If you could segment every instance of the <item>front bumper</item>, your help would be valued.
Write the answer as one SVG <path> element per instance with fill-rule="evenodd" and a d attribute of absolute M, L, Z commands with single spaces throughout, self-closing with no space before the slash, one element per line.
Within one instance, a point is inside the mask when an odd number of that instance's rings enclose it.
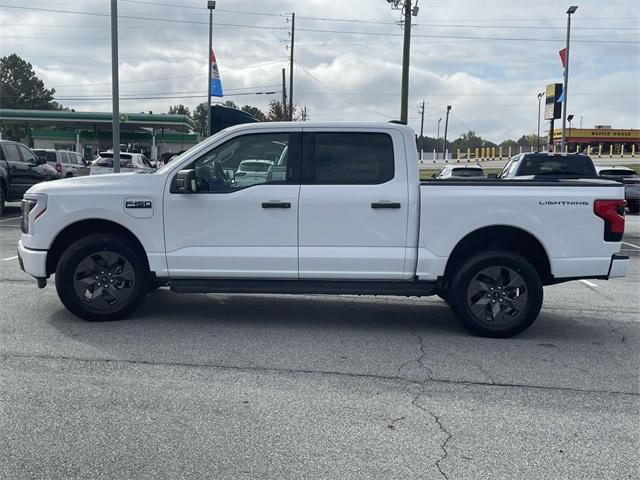
<path fill-rule="evenodd" d="M 614 254 L 612 257 L 607 277 L 610 279 L 613 278 L 625 277 L 627 274 L 630 260 L 628 256 L 620 254 Z"/>
<path fill-rule="evenodd" d="M 34 277 L 43 279 L 47 277 L 46 270 L 46 264 L 47 250 L 35 250 L 24 247 L 22 240 L 20 240 L 18 244 L 18 256 L 20 267 L 23 271 Z"/>

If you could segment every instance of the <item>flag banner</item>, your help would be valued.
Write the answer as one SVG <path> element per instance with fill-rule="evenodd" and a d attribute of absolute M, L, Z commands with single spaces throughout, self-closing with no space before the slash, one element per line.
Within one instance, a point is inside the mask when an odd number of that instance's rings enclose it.
<path fill-rule="evenodd" d="M 563 49 L 559 51 L 559 56 L 560 56 L 563 68 L 566 68 L 566 48 L 563 48 Z"/>
<path fill-rule="evenodd" d="M 210 93 L 211 96 L 219 97 L 223 97 L 223 91 L 219 72 L 216 58 L 212 49 L 210 55 L 211 74 Z"/>

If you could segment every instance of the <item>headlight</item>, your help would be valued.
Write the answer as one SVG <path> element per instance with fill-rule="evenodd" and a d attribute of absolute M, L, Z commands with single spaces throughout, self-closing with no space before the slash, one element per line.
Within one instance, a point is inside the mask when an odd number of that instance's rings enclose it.
<path fill-rule="evenodd" d="M 21 226 L 21 231 L 26 234 L 30 233 L 29 232 L 29 217 L 31 210 L 37 205 L 37 200 L 33 199 L 23 199 L 21 203 L 22 207 Z"/>
<path fill-rule="evenodd" d="M 30 224 L 46 212 L 47 206 L 47 197 L 44 195 L 37 195 L 37 198 L 24 198 L 21 203 L 22 212 L 21 217 L 21 231 L 26 234 L 30 234 Z"/>

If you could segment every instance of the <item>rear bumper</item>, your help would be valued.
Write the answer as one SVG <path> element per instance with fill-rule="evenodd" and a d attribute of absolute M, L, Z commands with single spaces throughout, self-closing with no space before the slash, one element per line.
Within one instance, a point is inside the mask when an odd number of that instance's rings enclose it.
<path fill-rule="evenodd" d="M 630 260 L 628 256 L 619 254 L 614 254 L 612 257 L 607 278 L 616 278 L 625 277 L 627 274 Z"/>
<path fill-rule="evenodd" d="M 46 269 L 46 264 L 47 250 L 35 250 L 24 247 L 21 239 L 18 244 L 18 258 L 21 270 L 37 278 L 47 278 Z"/>

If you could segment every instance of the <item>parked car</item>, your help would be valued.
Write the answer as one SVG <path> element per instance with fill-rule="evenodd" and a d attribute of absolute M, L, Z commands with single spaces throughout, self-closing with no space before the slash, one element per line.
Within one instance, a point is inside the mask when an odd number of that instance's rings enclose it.
<path fill-rule="evenodd" d="M 67 178 L 75 176 L 83 176 L 89 174 L 89 168 L 80 153 L 65 150 L 43 149 L 33 149 L 37 156 L 46 160 L 48 164 L 54 167 L 58 173 L 58 178 Z"/>
<path fill-rule="evenodd" d="M 547 180 L 587 178 L 598 178 L 597 173 L 592 160 L 589 156 L 582 154 L 566 154 L 538 152 L 539 153 L 525 153 L 519 154 L 511 158 L 507 163 L 498 177 L 504 179 L 516 179 L 533 180 L 542 179 Z"/>
<path fill-rule="evenodd" d="M 440 179 L 459 179 L 463 178 L 466 179 L 482 179 L 486 178 L 486 174 L 482 168 L 478 166 L 454 165 L 447 165 L 436 174 L 432 175 L 433 178 Z"/>
<path fill-rule="evenodd" d="M 53 273 L 60 301 L 75 315 L 93 321 L 120 319 L 134 312 L 154 284 L 168 283 L 175 293 L 342 294 L 417 296 L 439 295 L 447 301 L 462 324 L 476 334 L 493 337 L 509 337 L 523 331 L 535 321 L 543 301 L 543 286 L 583 278 L 607 279 L 626 275 L 630 258 L 620 254 L 624 225 L 624 188 L 620 183 L 598 179 L 544 182 L 478 180 L 464 183 L 429 180 L 420 183 L 414 131 L 408 126 L 389 123 L 304 123 L 264 123 L 237 125 L 217 133 L 151 175 L 84 177 L 33 186 L 25 196 L 18 260 L 25 271 L 36 278 L 41 289 Z M 292 170 L 286 182 L 236 186 L 222 172 L 222 166 L 239 165 L 253 156 L 261 143 L 267 147 L 277 141 L 289 146 L 287 158 Z"/>
<path fill-rule="evenodd" d="M 0 140 L 0 215 L 3 211 L 5 202 L 18 201 L 22 199 L 24 193 L 32 186 L 40 182 L 45 181 L 53 180 L 57 178 L 57 174 L 56 169 L 48 165 L 46 161 L 41 159 L 31 150 L 26 146 L 20 143 L 6 140 Z"/>
<path fill-rule="evenodd" d="M 139 153 L 134 153 L 120 152 L 120 173 L 150 173 L 156 168 L 147 157 Z M 90 175 L 98 175 L 102 174 L 113 173 L 113 152 L 101 152 L 97 158 L 90 164 Z"/>
<path fill-rule="evenodd" d="M 640 177 L 632 168 L 621 166 L 596 166 L 596 169 L 600 177 L 603 178 L 620 182 L 625 185 L 625 198 L 630 212 L 635 213 L 640 213 Z"/>
<path fill-rule="evenodd" d="M 250 160 L 245 160 L 240 163 L 236 172 L 235 173 L 235 180 L 236 186 L 241 187 L 248 186 L 261 183 L 265 183 L 270 168 L 273 164 L 273 162 L 268 160 L 252 159 Z"/>

